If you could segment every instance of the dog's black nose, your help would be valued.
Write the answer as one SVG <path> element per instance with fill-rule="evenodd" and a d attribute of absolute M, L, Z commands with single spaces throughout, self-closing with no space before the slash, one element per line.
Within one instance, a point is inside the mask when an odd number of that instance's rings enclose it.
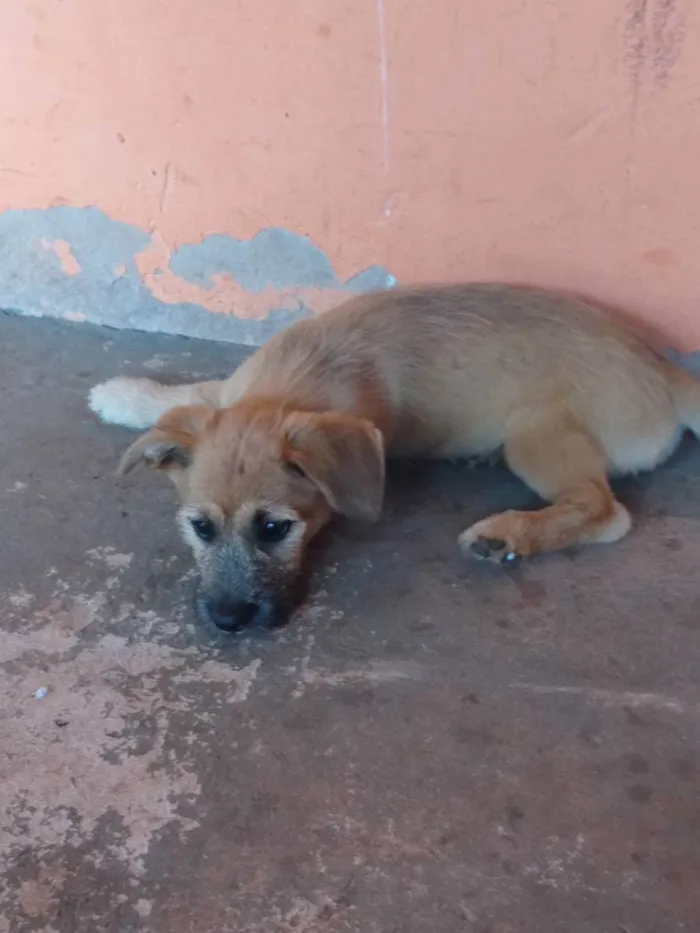
<path fill-rule="evenodd" d="M 227 599 L 221 599 L 214 601 L 205 601 L 206 613 L 219 630 L 229 632 L 236 632 L 248 626 L 258 614 L 260 607 L 254 603 L 243 601 Z"/>

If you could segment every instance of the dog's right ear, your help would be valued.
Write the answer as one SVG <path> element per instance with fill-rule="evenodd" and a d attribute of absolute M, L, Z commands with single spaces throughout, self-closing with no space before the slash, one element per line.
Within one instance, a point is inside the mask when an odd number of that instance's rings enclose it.
<path fill-rule="evenodd" d="M 165 470 L 186 468 L 189 464 L 199 434 L 216 412 L 212 407 L 196 405 L 173 408 L 160 418 L 154 427 L 135 441 L 125 452 L 117 470 L 117 476 L 124 476 L 143 462 L 155 468 Z"/>
<path fill-rule="evenodd" d="M 292 412 L 286 417 L 284 460 L 295 467 L 316 485 L 334 512 L 347 517 L 375 520 L 381 509 L 384 492 L 385 466 L 384 440 L 380 431 L 368 421 L 344 412 Z"/>

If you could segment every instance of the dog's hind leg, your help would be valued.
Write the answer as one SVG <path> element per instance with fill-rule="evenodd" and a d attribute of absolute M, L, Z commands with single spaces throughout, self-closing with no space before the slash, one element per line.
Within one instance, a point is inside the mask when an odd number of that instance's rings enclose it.
<path fill-rule="evenodd" d="M 193 384 L 167 385 L 145 378 L 116 377 L 94 387 L 89 394 L 89 407 L 102 421 L 140 430 L 152 427 L 164 413 L 176 406 L 199 404 L 218 406 L 223 381 L 212 381 Z"/>
<path fill-rule="evenodd" d="M 543 412 L 520 423 L 509 435 L 504 446 L 505 459 L 512 470 L 537 493 L 553 504 L 536 511 L 506 511 L 476 523 L 460 535 L 459 544 L 468 555 L 505 563 L 515 559 L 584 543 L 613 542 L 624 536 L 632 525 L 629 513 L 613 496 L 607 480 L 608 465 L 605 454 L 593 438 L 565 413 Z"/>

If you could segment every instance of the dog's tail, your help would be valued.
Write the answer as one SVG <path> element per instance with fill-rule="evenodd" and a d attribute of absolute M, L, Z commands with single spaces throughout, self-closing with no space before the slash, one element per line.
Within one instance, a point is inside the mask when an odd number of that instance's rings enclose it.
<path fill-rule="evenodd" d="M 679 421 L 682 427 L 690 429 L 700 440 L 700 381 L 692 375 L 671 363 L 669 370 L 669 380 L 673 398 Z"/>
<path fill-rule="evenodd" d="M 94 387 L 89 394 L 89 407 L 102 421 L 140 430 L 153 426 L 164 413 L 176 406 L 198 404 L 206 404 L 217 407 L 222 381 L 214 381 L 170 386 L 145 378 L 116 377 Z"/>

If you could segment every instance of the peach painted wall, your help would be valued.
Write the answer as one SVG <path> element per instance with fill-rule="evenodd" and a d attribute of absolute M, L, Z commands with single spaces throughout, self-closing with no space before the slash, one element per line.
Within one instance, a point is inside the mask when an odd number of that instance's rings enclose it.
<path fill-rule="evenodd" d="M 682 349 L 700 349 L 700 3 L 682 0 L 302 0 L 4 0 L 0 52 L 0 305 L 29 312 L 257 341 L 296 315 L 319 311 L 349 291 L 398 282 L 496 278 L 582 290 L 646 318 Z"/>

